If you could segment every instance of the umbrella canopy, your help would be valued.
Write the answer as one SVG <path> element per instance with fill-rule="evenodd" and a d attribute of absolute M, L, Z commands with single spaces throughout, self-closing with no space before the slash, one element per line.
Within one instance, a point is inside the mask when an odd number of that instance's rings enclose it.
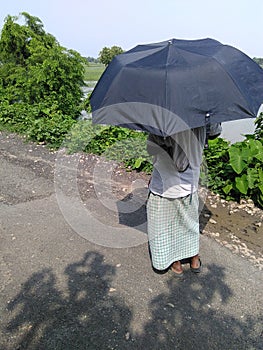
<path fill-rule="evenodd" d="M 259 108 L 263 101 L 263 69 L 249 57 L 237 49 L 212 39 L 190 40 L 181 40 L 174 39 L 152 44 L 140 45 L 114 58 L 108 66 L 95 87 L 90 99 L 92 110 L 93 123 L 123 126 L 165 136 L 191 128 L 205 125 L 246 118 L 256 117 Z"/>

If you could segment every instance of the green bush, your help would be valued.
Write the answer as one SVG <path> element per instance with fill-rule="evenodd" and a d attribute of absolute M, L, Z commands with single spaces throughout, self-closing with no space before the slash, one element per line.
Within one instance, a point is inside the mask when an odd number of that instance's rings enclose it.
<path fill-rule="evenodd" d="M 217 138 L 213 140 L 209 140 L 208 145 L 210 146 L 204 150 L 204 161 L 201 170 L 200 181 L 202 185 L 206 186 L 214 192 L 219 194 L 224 197 L 226 196 L 223 190 L 227 179 L 231 178 L 232 174 L 232 169 L 229 163 L 229 157 L 228 152 L 229 146 L 229 142 L 221 138 Z M 227 199 L 232 199 L 229 195 Z"/>
<path fill-rule="evenodd" d="M 33 141 L 44 143 L 48 144 L 48 146 L 54 149 L 58 149 L 63 142 L 69 130 L 76 122 L 69 116 L 65 116 L 59 111 L 54 113 L 46 117 L 36 118 L 33 120 L 31 125 L 27 129 L 26 134 L 28 138 Z"/>
<path fill-rule="evenodd" d="M 102 155 L 107 159 L 109 159 L 124 163 L 128 169 L 135 169 L 139 171 L 151 171 L 151 157 L 147 154 L 146 145 L 147 134 L 119 127 L 94 125 L 93 126 L 90 120 L 85 121 L 78 121 L 72 128 L 70 132 L 65 139 L 63 145 L 67 148 L 69 153 L 80 152 L 84 152 Z"/>
<path fill-rule="evenodd" d="M 84 59 L 75 51 L 66 49 L 60 45 L 54 37 L 44 31 L 42 22 L 37 18 L 23 12 L 20 17 L 7 17 L 1 33 L 0 44 L 0 128 L 25 134 L 32 140 L 46 143 L 53 147 L 59 147 L 64 137 L 80 114 L 83 93 L 82 92 L 84 68 Z M 21 16 L 26 24 L 20 24 Z"/>
<path fill-rule="evenodd" d="M 207 166 L 207 172 L 203 169 L 201 176 L 201 184 L 207 184 L 208 188 L 217 193 L 222 197 L 228 200 L 233 200 L 240 201 L 241 198 L 251 198 L 259 207 L 263 208 L 263 150 L 262 127 L 262 114 L 256 121 L 257 128 L 254 135 L 247 135 L 244 141 L 235 143 L 231 145 L 221 138 L 209 141 L 209 148 L 204 151 L 204 156 Z"/>
<path fill-rule="evenodd" d="M 233 144 L 229 149 L 229 163 L 233 170 L 234 176 L 231 181 L 228 179 L 223 189 L 226 194 L 231 194 L 235 198 L 246 197 L 251 198 L 263 208 L 263 144 L 258 140 L 250 138 L 244 141 Z"/>

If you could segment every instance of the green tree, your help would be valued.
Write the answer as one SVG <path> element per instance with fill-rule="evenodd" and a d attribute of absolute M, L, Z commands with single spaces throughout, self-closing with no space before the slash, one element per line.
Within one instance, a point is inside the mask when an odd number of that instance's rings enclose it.
<path fill-rule="evenodd" d="M 99 61 L 105 65 L 106 66 L 108 65 L 115 56 L 120 54 L 124 52 L 124 51 L 121 47 L 117 46 L 112 46 L 111 48 L 107 47 L 105 47 L 100 51 L 99 56 Z"/>
<path fill-rule="evenodd" d="M 45 32 L 41 20 L 24 12 L 18 17 L 7 16 L 0 36 L 0 124 L 14 131 L 28 132 L 32 138 L 45 140 L 45 136 L 41 136 L 41 132 L 47 136 L 52 134 L 53 139 L 68 131 L 66 130 L 79 115 L 81 105 L 84 68 L 85 59 L 75 51 L 66 49 L 60 45 L 53 35 Z M 23 18 L 25 24 L 20 24 Z M 46 130 L 49 124 L 50 129 Z"/>

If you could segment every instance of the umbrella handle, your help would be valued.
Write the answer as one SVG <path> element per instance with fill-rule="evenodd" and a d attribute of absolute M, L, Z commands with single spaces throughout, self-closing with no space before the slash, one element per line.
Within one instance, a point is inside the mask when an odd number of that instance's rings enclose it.
<path fill-rule="evenodd" d="M 210 113 L 206 113 L 205 118 L 206 135 L 205 142 L 205 147 L 207 150 L 209 146 L 208 145 L 208 140 L 210 132 L 211 124 L 210 117 Z"/>

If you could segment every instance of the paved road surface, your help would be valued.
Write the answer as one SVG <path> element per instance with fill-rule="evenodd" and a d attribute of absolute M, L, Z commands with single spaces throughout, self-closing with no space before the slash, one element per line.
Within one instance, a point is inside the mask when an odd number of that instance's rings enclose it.
<path fill-rule="evenodd" d="M 118 349 L 169 349 L 242 350 L 263 349 L 262 309 L 263 299 L 263 273 L 246 260 L 232 253 L 208 237 L 201 237 L 201 253 L 204 266 L 203 273 L 198 276 L 192 274 L 186 266 L 183 280 L 175 279 L 171 273 L 157 274 L 151 269 L 147 241 L 134 247 L 122 248 L 107 247 L 93 243 L 81 236 L 68 224 L 58 205 L 54 184 L 54 165 L 56 154 L 49 153 L 44 147 L 23 143 L 20 138 L 2 133 L 0 137 L 0 212 L 1 228 L 0 245 L 1 249 L 0 306 L 1 323 L 0 334 L 0 350 L 33 349 L 37 350 Z M 131 236 L 136 230 L 121 224 L 111 224 L 111 217 L 106 218 L 108 232 L 122 229 Z M 87 227 L 94 235 L 100 235 L 103 228 L 95 222 Z"/>

